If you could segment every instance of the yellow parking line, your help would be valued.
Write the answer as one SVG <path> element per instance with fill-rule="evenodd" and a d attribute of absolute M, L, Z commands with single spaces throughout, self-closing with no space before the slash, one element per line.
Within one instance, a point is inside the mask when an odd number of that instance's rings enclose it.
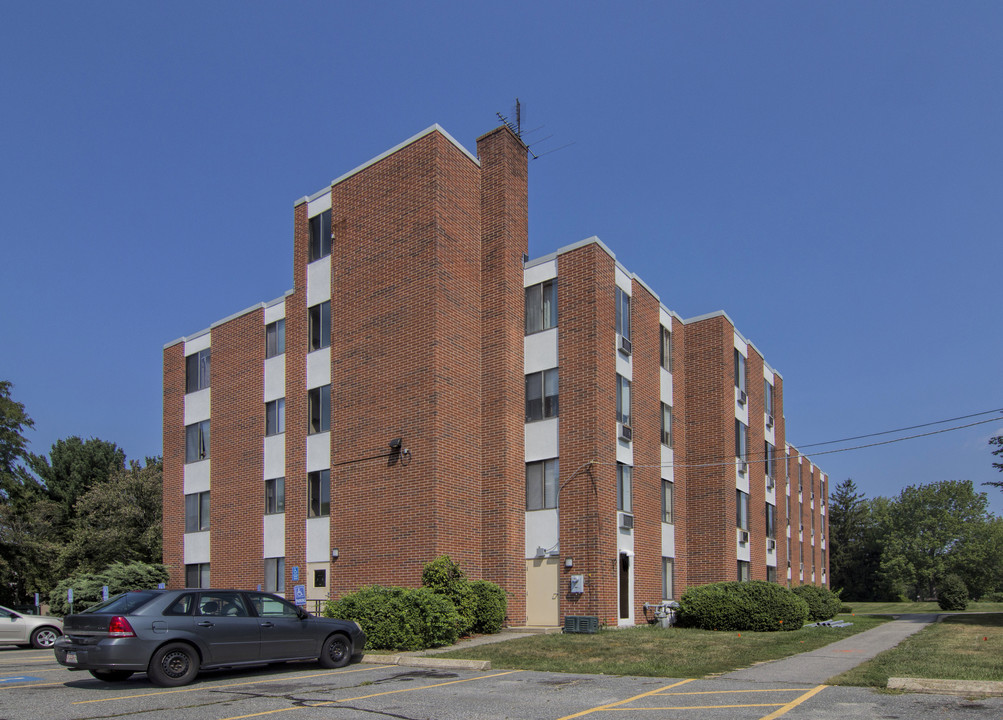
<path fill-rule="evenodd" d="M 617 702 L 611 703 L 593 708 L 560 718 L 557 720 L 569 720 L 573 718 L 581 717 L 595 712 L 599 712 L 616 708 L 617 706 L 622 705 L 647 697 L 652 696 L 693 681 L 695 679 L 686 679 L 679 682 Z"/>
<path fill-rule="evenodd" d="M 223 720 L 242 720 L 247 718 L 256 717 L 306 708 L 330 707 L 339 703 L 352 702 L 387 695 L 428 689 L 498 677 L 520 672 L 520 669 L 483 676 L 451 681 L 429 685 L 385 691 L 351 698 L 327 701 L 319 701 L 313 704 L 288 707 L 222 719 Z"/>
<path fill-rule="evenodd" d="M 194 692 L 200 690 L 218 690 L 241 686 L 260 684 L 290 680 L 305 679 L 340 674 L 345 674 L 365 671 L 373 669 L 382 669 L 395 666 L 375 666 L 371 667 L 361 667 L 350 670 L 342 670 L 304 675 L 286 675 L 265 679 L 248 681 L 223 685 L 216 685 L 209 687 L 203 685 L 153 692 L 81 701 L 77 701 L 71 704 L 86 704 L 155 696 L 178 693 Z"/>
<path fill-rule="evenodd" d="M 735 694 L 756 693 L 791 692 L 802 692 L 804 688 L 780 688 L 778 689 L 757 689 L 735 690 L 718 690 L 696 691 L 690 691 L 674 693 L 664 693 L 664 696 L 691 695 Z M 780 705 L 783 703 L 774 703 Z"/>
<path fill-rule="evenodd" d="M 756 707 L 777 707 L 782 705 L 779 703 L 766 703 L 762 704 L 741 704 L 719 705 L 683 706 L 649 707 L 641 707 L 633 706 L 629 708 L 610 708 L 609 712 L 657 711 L 664 711 L 718 709 L 751 708 Z"/>
<path fill-rule="evenodd" d="M 774 720 L 785 714 L 790 710 L 817 694 L 827 687 L 827 685 L 819 685 L 801 696 L 783 706 L 774 712 L 760 719 L 763 720 Z"/>

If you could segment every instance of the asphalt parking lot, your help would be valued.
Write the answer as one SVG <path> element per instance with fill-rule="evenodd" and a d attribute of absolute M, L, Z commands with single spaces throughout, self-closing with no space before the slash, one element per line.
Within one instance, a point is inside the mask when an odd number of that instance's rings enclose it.
<path fill-rule="evenodd" d="M 202 673 L 193 685 L 175 689 L 155 688 L 142 673 L 120 684 L 95 680 L 88 672 L 72 671 L 57 664 L 50 651 L 0 648 L 0 716 L 1 720 L 82 719 L 141 716 L 153 720 L 225 720 L 278 717 L 294 720 L 361 718 L 420 719 L 520 718 L 546 720 L 596 719 L 772 720 L 776 718 L 954 718 L 997 720 L 1003 716 L 1003 698 L 972 699 L 935 695 L 877 693 L 868 689 L 711 679 L 651 678 L 559 674 L 530 671 L 420 668 L 364 663 L 329 671 L 311 663 L 290 663 L 285 665 Z"/>

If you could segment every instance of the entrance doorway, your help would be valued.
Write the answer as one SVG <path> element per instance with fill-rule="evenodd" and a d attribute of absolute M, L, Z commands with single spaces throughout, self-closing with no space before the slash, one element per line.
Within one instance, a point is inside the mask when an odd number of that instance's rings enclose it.
<path fill-rule="evenodd" d="M 559 557 L 551 558 L 535 558 L 527 560 L 527 574 L 526 578 L 527 598 L 527 626 L 556 627 L 559 623 Z"/>

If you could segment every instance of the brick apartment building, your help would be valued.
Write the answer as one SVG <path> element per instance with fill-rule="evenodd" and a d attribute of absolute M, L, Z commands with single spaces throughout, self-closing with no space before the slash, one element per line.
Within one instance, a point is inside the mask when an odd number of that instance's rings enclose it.
<path fill-rule="evenodd" d="M 418 586 L 424 563 L 447 553 L 473 578 L 491 579 L 508 591 L 510 625 L 559 625 L 565 615 L 592 615 L 621 626 L 645 621 L 645 604 L 676 598 L 689 586 L 720 580 L 756 579 L 795 584 L 827 584 L 826 475 L 785 442 L 782 378 L 721 312 L 684 321 L 595 237 L 528 260 L 526 147 L 504 125 L 478 139 L 476 157 L 435 125 L 294 204 L 293 288 L 282 297 L 236 314 L 164 347 L 164 555 L 173 585 L 260 587 L 290 596 L 302 585 L 309 601 L 339 596 L 368 584 Z"/>

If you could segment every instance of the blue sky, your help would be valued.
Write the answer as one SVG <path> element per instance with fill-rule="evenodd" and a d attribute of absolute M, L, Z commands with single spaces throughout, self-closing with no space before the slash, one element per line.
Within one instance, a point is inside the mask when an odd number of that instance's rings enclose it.
<path fill-rule="evenodd" d="M 525 136 L 540 157 L 530 163 L 530 255 L 536 257 L 595 234 L 685 319 L 723 308 L 784 378 L 788 441 L 800 446 L 1003 408 L 999 265 L 1003 212 L 1003 4 L 996 2 L 343 3 L 342 2 L 6 3 L 0 30 L 0 373 L 37 423 L 29 438 L 35 453 L 72 434 L 114 441 L 135 459 L 160 454 L 162 345 L 292 288 L 292 203 L 435 122 L 469 148 L 521 99 Z M 926 428 L 932 430 L 988 419 L 988 424 L 868 449 L 814 456 L 834 485 L 850 476 L 868 496 L 894 496 L 903 486 L 945 480 L 1003 480 L 992 467 L 988 438 L 1003 431 L 1003 414 Z M 997 514 L 1003 512 L 1003 491 L 984 487 Z"/>

